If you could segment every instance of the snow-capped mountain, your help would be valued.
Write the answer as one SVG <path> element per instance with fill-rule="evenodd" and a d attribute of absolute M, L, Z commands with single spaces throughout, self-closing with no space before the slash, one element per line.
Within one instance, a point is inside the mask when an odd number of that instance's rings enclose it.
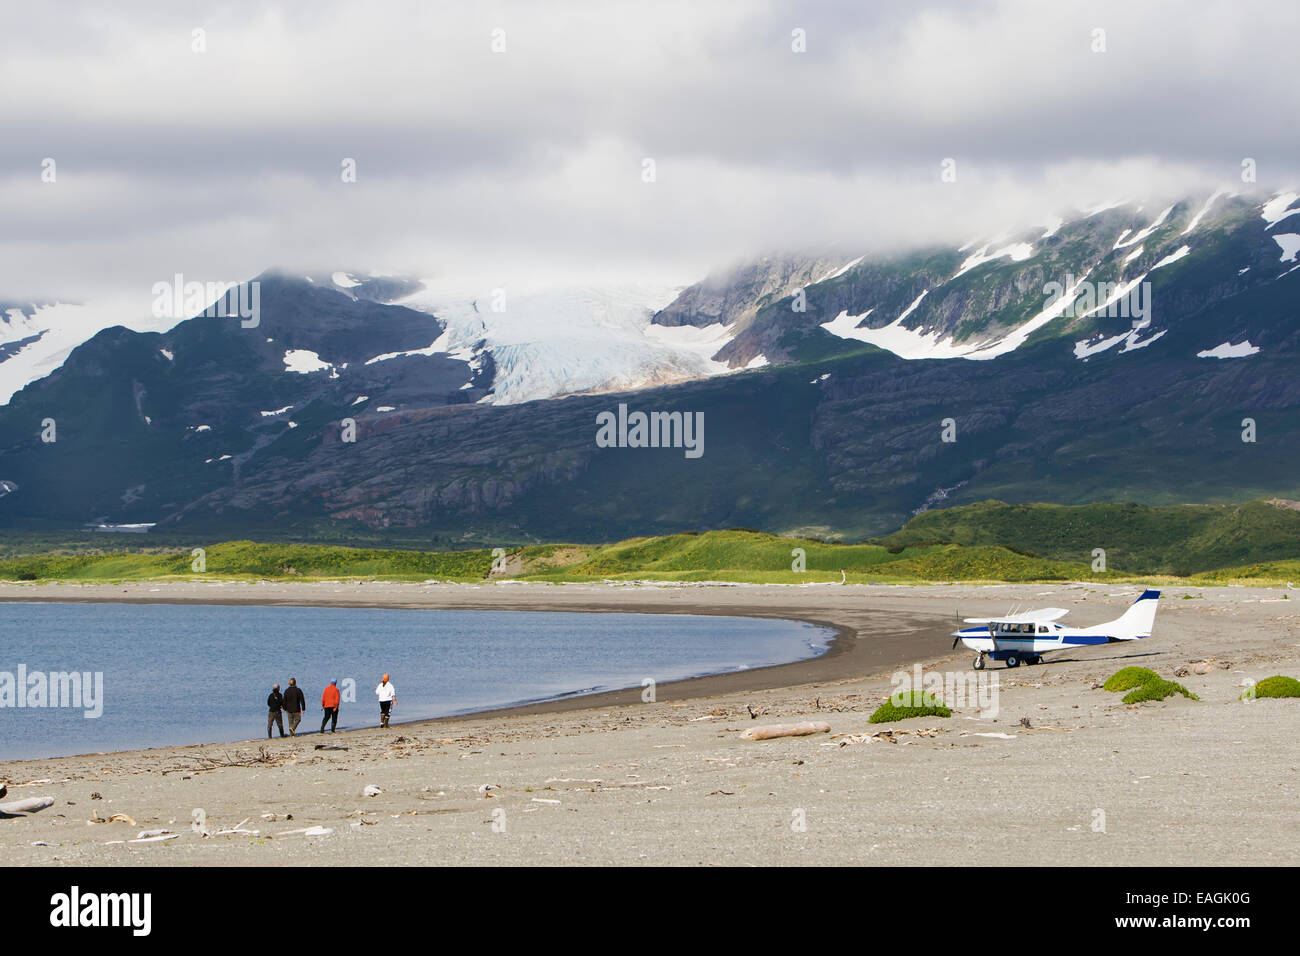
<path fill-rule="evenodd" d="M 1083 361 L 1125 355 L 1159 342 L 1168 330 L 1178 293 L 1162 294 L 1136 322 L 1127 309 L 1176 268 L 1199 270 L 1209 265 L 1225 274 L 1206 294 L 1219 298 L 1242 293 L 1300 267 L 1300 196 L 1284 191 L 1263 199 L 1223 190 L 1169 204 L 1107 203 L 1015 236 L 973 240 L 958 248 L 854 256 L 848 249 L 760 258 L 714 274 L 688 287 L 630 283 L 570 287 L 339 271 L 307 275 L 305 282 L 358 300 L 400 306 L 430 315 L 429 341 L 400 353 L 376 352 L 363 360 L 368 366 L 399 358 L 440 356 L 469 363 L 463 389 L 480 388 L 483 404 L 507 405 L 574 394 L 629 390 L 693 380 L 790 361 L 812 350 L 816 355 L 871 344 L 905 359 L 993 360 L 1039 337 L 1070 336 L 1075 357 Z M 182 317 L 156 314 L 144 290 L 140 296 L 88 303 L 0 303 L 0 402 L 61 366 L 73 349 L 104 329 L 119 325 L 139 332 L 170 330 Z M 1257 355 L 1262 331 L 1242 327 L 1226 338 L 1195 343 L 1198 356 L 1221 359 Z M 339 360 L 305 347 L 293 361 L 335 368 Z"/>
<path fill-rule="evenodd" d="M 1300 315 L 1300 197 L 1287 193 L 1268 197 L 1207 195 L 1171 204 L 1115 204 L 1021 234 L 877 257 L 846 251 L 755 260 L 681 290 L 630 285 L 564 289 L 415 279 L 340 271 L 310 276 L 260 275 L 261 324 L 201 314 L 172 325 L 143 306 L 124 316 L 47 306 L 7 308 L 0 374 L 21 388 L 0 411 L 0 521 L 153 525 L 165 529 L 362 525 L 582 540 L 694 527 L 847 528 L 883 533 L 934 500 L 1243 500 L 1265 494 L 1300 497 Z M 706 414 L 707 450 L 700 460 L 597 446 L 592 422 L 615 403 Z M 48 415 L 58 420 L 58 443 L 41 443 L 36 425 Z M 940 443 L 939 422 L 953 419 L 959 441 Z M 1246 418 L 1260 439 L 1243 440 Z"/>
<path fill-rule="evenodd" d="M 735 365 L 757 356 L 776 363 L 868 343 L 906 359 L 994 360 L 1043 337 L 1068 337 L 1079 361 L 1124 355 L 1160 342 L 1172 323 L 1183 321 L 1210 303 L 1262 287 L 1300 267 L 1300 207 L 1295 192 L 1282 192 L 1266 198 L 1220 191 L 1167 204 L 1111 203 L 1070 215 L 1023 234 L 973 240 L 958 248 L 935 248 L 856 258 L 797 288 L 774 294 L 760 288 L 745 294 L 747 279 L 719 288 L 706 282 L 687 290 L 665 313 L 674 314 L 707 291 L 738 309 L 737 294 L 750 314 L 718 356 Z M 1198 341 L 1192 351 L 1210 358 L 1247 356 L 1246 337 L 1268 333 L 1246 328 L 1225 330 L 1238 338 Z M 1192 278 L 1213 273 L 1212 284 Z M 1194 286 L 1200 290 L 1194 299 L 1185 294 Z"/>
<path fill-rule="evenodd" d="M 119 325 L 137 331 L 164 331 L 180 320 L 176 317 L 158 318 L 151 314 L 149 297 L 115 298 L 94 303 L 42 302 L 34 303 L 0 302 L 0 405 L 6 404 L 17 391 L 49 374 L 63 364 L 72 350 L 104 329 Z"/>

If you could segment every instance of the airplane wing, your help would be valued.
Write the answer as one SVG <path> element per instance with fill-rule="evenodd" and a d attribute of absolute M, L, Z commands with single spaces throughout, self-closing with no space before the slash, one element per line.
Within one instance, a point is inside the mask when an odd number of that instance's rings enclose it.
<path fill-rule="evenodd" d="M 964 619 L 964 623 L 975 624 L 1000 623 L 1045 623 L 1057 620 L 1069 613 L 1068 609 L 1056 608 L 1046 608 L 1039 610 L 998 617 Z"/>

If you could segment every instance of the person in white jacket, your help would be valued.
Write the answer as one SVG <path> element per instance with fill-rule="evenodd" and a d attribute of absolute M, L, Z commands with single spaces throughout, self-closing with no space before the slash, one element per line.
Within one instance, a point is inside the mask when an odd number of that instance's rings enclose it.
<path fill-rule="evenodd" d="M 379 702 L 382 728 L 389 728 L 390 713 L 396 702 L 396 692 L 394 686 L 390 683 L 388 674 L 384 674 L 375 692 Z"/>

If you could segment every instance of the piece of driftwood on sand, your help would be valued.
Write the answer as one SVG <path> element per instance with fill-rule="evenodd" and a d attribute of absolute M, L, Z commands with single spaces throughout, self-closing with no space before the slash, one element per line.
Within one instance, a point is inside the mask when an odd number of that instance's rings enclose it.
<path fill-rule="evenodd" d="M 742 738 L 753 740 L 761 740 L 793 736 L 801 736 L 829 732 L 830 728 L 829 723 L 818 721 L 809 721 L 796 723 L 779 724 L 751 727 L 741 734 Z"/>
<path fill-rule="evenodd" d="M 0 804 L 0 818 L 8 818 L 21 816 L 40 811 L 53 805 L 55 799 L 51 797 L 38 797 L 14 801 Z"/>

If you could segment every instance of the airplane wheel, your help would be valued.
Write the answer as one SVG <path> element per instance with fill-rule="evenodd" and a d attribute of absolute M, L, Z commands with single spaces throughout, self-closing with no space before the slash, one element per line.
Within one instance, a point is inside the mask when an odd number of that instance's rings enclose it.
<path fill-rule="evenodd" d="M 980 655 L 975 658 L 972 667 L 977 670 L 981 670 L 985 668 L 985 659 L 983 655 Z"/>
<path fill-rule="evenodd" d="M 1036 665 L 1041 662 L 1041 658 L 1037 656 L 1033 656 L 1026 659 L 1026 665 Z"/>
<path fill-rule="evenodd" d="M 1018 657 L 1011 655 L 1006 658 L 1005 665 L 1008 668 L 1014 668 L 1018 666 L 1020 662 Z"/>

